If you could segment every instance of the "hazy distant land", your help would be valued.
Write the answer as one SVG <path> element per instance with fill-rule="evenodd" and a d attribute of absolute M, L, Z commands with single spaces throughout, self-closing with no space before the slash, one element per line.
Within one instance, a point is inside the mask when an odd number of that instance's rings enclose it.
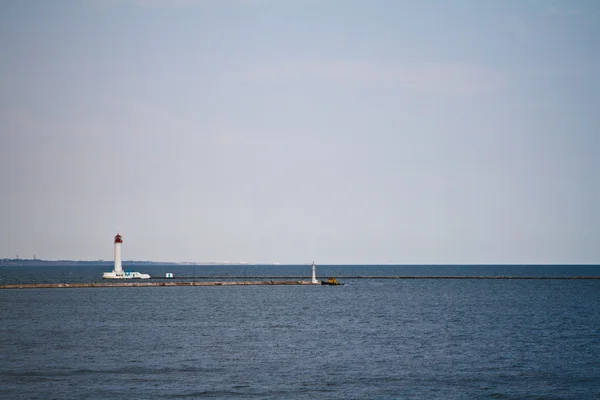
<path fill-rule="evenodd" d="M 84 266 L 96 266 L 103 265 L 112 266 L 115 262 L 112 260 L 55 260 L 31 259 L 11 258 L 2 258 L 0 261 L 0 267 L 5 266 L 46 266 L 50 267 L 55 266 L 67 266 L 71 265 Z M 170 262 L 142 260 L 124 260 L 123 264 L 136 265 L 140 264 L 155 265 L 249 265 L 275 265 L 279 263 L 259 263 L 237 262 L 228 261 L 212 262 Z"/>

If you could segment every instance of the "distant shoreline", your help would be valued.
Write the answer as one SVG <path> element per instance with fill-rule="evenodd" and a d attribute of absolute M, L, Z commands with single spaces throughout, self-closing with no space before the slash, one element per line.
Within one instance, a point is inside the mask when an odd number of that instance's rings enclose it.
<path fill-rule="evenodd" d="M 61 260 L 17 259 L 0 259 L 0 267 L 5 266 L 114 266 L 114 260 Z M 169 266 L 173 265 L 184 266 L 251 266 L 255 265 L 260 266 L 295 265 L 309 265 L 308 263 L 304 264 L 288 264 L 266 263 L 225 262 L 173 262 L 151 261 L 124 260 L 122 264 L 130 265 Z"/>

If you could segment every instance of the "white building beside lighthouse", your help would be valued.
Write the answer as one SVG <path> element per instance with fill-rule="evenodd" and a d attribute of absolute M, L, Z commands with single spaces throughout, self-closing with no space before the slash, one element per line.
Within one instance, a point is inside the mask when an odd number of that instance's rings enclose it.
<path fill-rule="evenodd" d="M 146 279 L 150 278 L 150 275 L 137 272 L 127 271 L 123 271 L 122 267 L 121 256 L 121 251 L 122 237 L 118 232 L 114 239 L 114 269 L 110 272 L 104 272 L 102 278 L 107 279 Z"/>

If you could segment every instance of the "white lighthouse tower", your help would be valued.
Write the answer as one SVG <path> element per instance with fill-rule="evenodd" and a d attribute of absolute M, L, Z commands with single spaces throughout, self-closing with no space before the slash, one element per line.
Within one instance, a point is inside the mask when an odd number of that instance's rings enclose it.
<path fill-rule="evenodd" d="M 118 232 L 114 239 L 114 270 L 115 274 L 119 275 L 123 275 L 123 272 L 121 258 L 121 250 L 122 238 L 121 236 Z"/>
<path fill-rule="evenodd" d="M 146 279 L 150 278 L 150 275 L 137 272 L 127 271 L 123 271 L 122 266 L 121 255 L 121 251 L 122 237 L 118 232 L 114 239 L 114 266 L 113 271 L 109 272 L 104 272 L 102 277 L 105 279 Z"/>
<path fill-rule="evenodd" d="M 315 284 L 319 283 L 318 282 L 316 278 L 316 267 L 314 261 L 312 264 L 312 279 L 311 283 Z"/>

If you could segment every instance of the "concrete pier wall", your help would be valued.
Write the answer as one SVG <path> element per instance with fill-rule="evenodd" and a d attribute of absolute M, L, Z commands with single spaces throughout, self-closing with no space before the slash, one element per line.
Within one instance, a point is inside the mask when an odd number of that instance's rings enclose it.
<path fill-rule="evenodd" d="M 111 282 L 89 283 L 41 283 L 19 284 L 4 284 L 0 285 L 0 289 L 17 289 L 50 288 L 91 288 L 114 287 L 147 287 L 202 286 L 222 286 L 245 285 L 315 285 L 309 281 L 238 281 L 216 282 L 185 282 L 177 281 L 155 282 L 144 282 L 137 281 L 133 282 Z"/>
<path fill-rule="evenodd" d="M 164 287 L 187 286 L 223 286 L 246 285 L 320 285 L 320 282 L 314 284 L 310 281 L 300 280 L 246 280 L 224 281 L 198 281 L 172 280 L 171 279 L 159 281 L 137 280 L 133 281 L 123 280 L 106 282 L 86 283 L 34 283 L 12 284 L 0 284 L 0 289 L 56 288 L 90 288 L 113 287 Z M 524 276 L 341 276 L 337 278 L 342 281 L 356 279 L 399 279 L 420 280 L 424 279 L 447 280 L 459 279 L 488 280 L 599 280 L 599 276 Z M 179 279 L 192 279 L 188 277 Z M 263 279 L 268 279 L 268 277 L 260 277 Z M 194 279 L 203 279 L 195 277 Z"/>

